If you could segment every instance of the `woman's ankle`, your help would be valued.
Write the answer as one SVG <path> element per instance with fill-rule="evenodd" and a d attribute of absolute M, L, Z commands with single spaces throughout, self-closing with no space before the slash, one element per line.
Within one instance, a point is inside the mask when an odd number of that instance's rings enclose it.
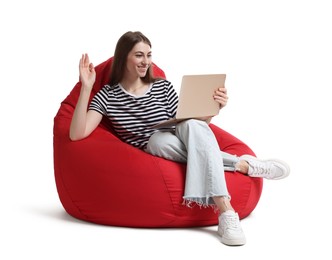
<path fill-rule="evenodd" d="M 227 197 L 223 196 L 213 197 L 213 199 L 220 213 L 221 214 L 229 210 L 234 211 L 235 213 L 235 211 L 230 202 L 230 199 Z"/>
<path fill-rule="evenodd" d="M 249 165 L 246 161 L 242 160 L 240 161 L 235 164 L 235 171 L 245 174 L 248 174 L 249 166 Z"/>

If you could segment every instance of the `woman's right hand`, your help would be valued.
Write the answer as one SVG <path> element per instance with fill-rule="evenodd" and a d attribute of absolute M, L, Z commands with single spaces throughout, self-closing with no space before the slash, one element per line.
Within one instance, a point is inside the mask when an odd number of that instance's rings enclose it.
<path fill-rule="evenodd" d="M 74 141 L 82 139 L 90 135 L 93 130 L 98 126 L 102 119 L 102 114 L 96 111 L 92 110 L 88 110 L 88 106 L 92 88 L 95 82 L 96 77 L 96 73 L 94 67 L 92 63 L 90 63 L 89 58 L 87 54 L 83 54 L 80 60 L 79 65 L 79 75 L 82 86 L 81 91 L 73 115 L 71 122 L 69 135 L 70 139 Z"/>
<path fill-rule="evenodd" d="M 96 77 L 96 73 L 93 64 L 91 63 L 90 62 L 88 54 L 82 54 L 82 56 L 79 63 L 79 79 L 81 82 L 82 83 L 82 87 L 86 88 L 87 90 L 91 90 L 95 81 Z"/>

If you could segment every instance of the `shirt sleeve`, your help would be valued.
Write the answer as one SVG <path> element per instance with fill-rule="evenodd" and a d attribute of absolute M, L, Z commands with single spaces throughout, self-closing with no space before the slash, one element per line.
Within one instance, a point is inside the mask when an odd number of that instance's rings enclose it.
<path fill-rule="evenodd" d="M 108 86 L 104 86 L 92 99 L 91 101 L 88 109 L 90 110 L 94 110 L 100 113 L 105 116 L 107 116 L 107 112 L 108 96 L 108 92 L 109 88 Z"/>

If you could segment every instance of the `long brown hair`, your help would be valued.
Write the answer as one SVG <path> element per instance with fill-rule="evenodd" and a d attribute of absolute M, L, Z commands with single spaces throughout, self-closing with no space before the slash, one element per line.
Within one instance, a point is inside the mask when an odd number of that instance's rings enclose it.
<path fill-rule="evenodd" d="M 128 31 L 120 37 L 117 43 L 115 50 L 111 69 L 109 85 L 112 86 L 119 83 L 123 79 L 126 65 L 127 57 L 129 53 L 137 43 L 142 42 L 147 44 L 152 47 L 150 40 L 144 35 L 138 31 L 131 32 L 133 31 Z M 146 83 L 150 83 L 155 81 L 154 76 L 153 78 L 152 69 L 150 65 L 146 74 L 142 79 Z"/>

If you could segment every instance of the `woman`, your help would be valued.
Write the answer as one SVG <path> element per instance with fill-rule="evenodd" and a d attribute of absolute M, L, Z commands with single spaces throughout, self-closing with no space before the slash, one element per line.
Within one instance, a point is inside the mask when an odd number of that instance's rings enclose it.
<path fill-rule="evenodd" d="M 182 122 L 171 128 L 158 130 L 151 127 L 160 122 L 175 116 L 178 102 L 178 97 L 171 83 L 163 79 L 155 79 L 152 75 L 151 63 L 152 65 L 151 44 L 149 39 L 140 32 L 128 32 L 120 37 L 116 46 L 109 84 L 104 86 L 93 98 L 89 105 L 89 99 L 96 76 L 93 64 L 91 63 L 87 54 L 83 54 L 79 63 L 80 80 L 82 84 L 80 95 L 75 109 L 70 128 L 70 139 L 74 141 L 85 138 L 93 132 L 101 121 L 103 116 L 108 117 L 117 135 L 124 141 L 153 155 L 179 162 L 187 163 L 187 167 L 184 200 L 189 207 L 192 202 L 204 206 L 213 206 L 220 212 L 219 218 L 218 233 L 221 237 L 221 241 L 227 245 L 243 245 L 246 241 L 239 219 L 230 202 L 230 197 L 226 185 L 224 171 L 236 171 L 254 177 L 263 177 L 269 179 L 280 179 L 289 176 L 289 166 L 284 162 L 277 160 L 260 160 L 252 156 L 246 155 L 238 157 L 220 151 L 215 136 L 205 121 L 191 119 Z M 220 108 L 226 106 L 228 98 L 226 88 L 216 86 L 214 100 L 220 104 Z"/>

